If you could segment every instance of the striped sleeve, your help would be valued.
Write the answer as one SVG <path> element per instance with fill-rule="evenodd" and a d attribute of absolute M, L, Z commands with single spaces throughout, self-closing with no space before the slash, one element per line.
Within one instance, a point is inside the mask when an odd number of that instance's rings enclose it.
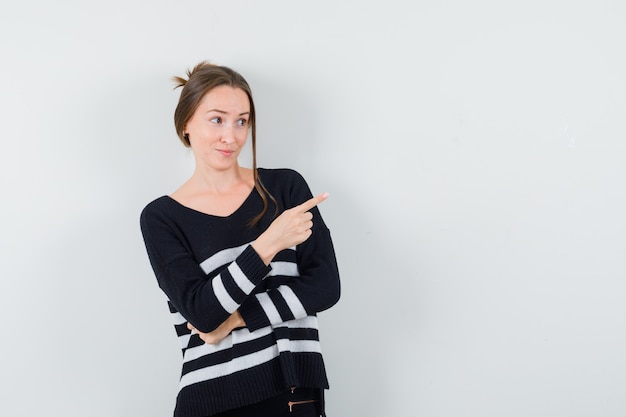
<path fill-rule="evenodd" d="M 282 285 L 277 288 L 266 291 L 249 298 L 240 308 L 240 312 L 246 323 L 247 328 L 252 331 L 271 325 L 277 325 L 284 322 L 305 317 L 309 315 L 304 308 L 300 300 L 290 287 L 286 285 Z"/>
<path fill-rule="evenodd" d="M 261 327 L 272 325 L 276 325 L 291 320 L 304 318 L 309 315 L 302 303 L 291 287 L 287 283 L 274 288 L 251 296 L 240 308 L 240 312 L 250 330 L 255 330 Z M 272 272 L 269 274 L 273 276 L 279 275 L 284 277 L 289 276 L 297 280 L 299 276 L 295 262 L 271 262 Z"/>
<path fill-rule="evenodd" d="M 338 301 L 340 294 L 339 276 L 333 248 L 328 230 L 321 229 L 314 232 L 318 236 L 311 241 L 307 247 L 299 247 L 297 253 L 299 272 L 295 275 L 285 273 L 281 274 L 294 276 L 288 282 L 277 287 L 248 297 L 239 309 L 248 329 L 253 331 L 263 327 L 314 315 L 332 306 Z M 272 267 L 278 271 L 280 267 L 271 263 Z M 271 274 L 277 273 L 273 269 Z"/>

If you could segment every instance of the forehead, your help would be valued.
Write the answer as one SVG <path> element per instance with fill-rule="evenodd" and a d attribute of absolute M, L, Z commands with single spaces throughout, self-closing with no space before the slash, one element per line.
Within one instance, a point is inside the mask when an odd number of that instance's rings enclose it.
<path fill-rule="evenodd" d="M 225 112 L 233 112 L 239 114 L 251 111 L 250 110 L 250 103 L 246 92 L 239 88 L 238 88 L 225 85 L 216 87 L 206 93 L 200 102 L 198 109 L 204 111 L 217 110 Z"/>

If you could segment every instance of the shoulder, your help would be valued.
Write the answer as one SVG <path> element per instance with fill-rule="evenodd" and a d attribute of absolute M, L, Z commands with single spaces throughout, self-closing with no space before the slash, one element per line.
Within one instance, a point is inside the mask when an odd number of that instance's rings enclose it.
<path fill-rule="evenodd" d="M 265 186 L 269 188 L 274 188 L 274 186 L 297 185 L 301 185 L 306 184 L 306 182 L 302 175 L 294 169 L 286 168 L 277 168 L 273 169 L 261 168 L 257 168 L 259 177 Z"/>
<path fill-rule="evenodd" d="M 170 200 L 173 200 L 168 196 L 164 195 L 157 198 L 149 203 L 143 208 L 142 213 L 148 213 L 159 212 L 165 210 L 170 204 Z"/>
<path fill-rule="evenodd" d="M 266 169 L 260 168 L 258 172 L 262 183 L 273 197 L 283 204 L 284 207 L 292 207 L 301 203 L 309 199 L 312 195 L 308 184 L 300 173 L 292 169 L 283 168 L 279 169 Z"/>
<path fill-rule="evenodd" d="M 141 212 L 140 217 L 140 222 L 143 228 L 145 224 L 155 220 L 156 219 L 166 217 L 172 209 L 172 204 L 174 200 L 168 196 L 164 195 L 152 201 L 145 206 Z"/>

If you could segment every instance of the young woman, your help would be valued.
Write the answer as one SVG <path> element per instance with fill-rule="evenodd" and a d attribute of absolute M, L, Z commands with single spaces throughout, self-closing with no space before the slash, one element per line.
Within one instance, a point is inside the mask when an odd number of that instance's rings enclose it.
<path fill-rule="evenodd" d="M 192 150 L 195 160 L 195 171 L 189 180 L 169 196 L 162 196 L 146 206 L 141 215 L 141 227 L 149 258 L 160 287 L 165 293 L 183 353 L 183 365 L 174 415 L 178 417 L 239 416 L 324 416 L 323 391 L 328 384 L 320 347 L 316 314 L 334 305 L 340 296 L 339 275 L 331 238 L 316 206 L 327 198 L 327 193 L 313 197 L 305 181 L 297 172 L 287 169 L 263 169 L 256 166 L 255 110 L 249 85 L 241 75 L 229 68 L 202 62 L 187 73 L 188 79 L 174 78 L 182 90 L 174 118 L 177 133 L 184 145 Z M 237 159 L 250 133 L 252 143 L 253 169 L 241 167 Z"/>

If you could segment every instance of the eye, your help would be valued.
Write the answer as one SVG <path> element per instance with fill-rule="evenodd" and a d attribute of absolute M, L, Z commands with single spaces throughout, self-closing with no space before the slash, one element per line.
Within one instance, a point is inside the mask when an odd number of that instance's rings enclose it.
<path fill-rule="evenodd" d="M 215 117 L 211 119 L 210 120 L 211 123 L 220 124 L 222 123 L 222 118 L 220 117 Z"/>
<path fill-rule="evenodd" d="M 237 121 L 238 126 L 243 127 L 247 126 L 248 120 L 244 118 L 243 118 Z"/>

